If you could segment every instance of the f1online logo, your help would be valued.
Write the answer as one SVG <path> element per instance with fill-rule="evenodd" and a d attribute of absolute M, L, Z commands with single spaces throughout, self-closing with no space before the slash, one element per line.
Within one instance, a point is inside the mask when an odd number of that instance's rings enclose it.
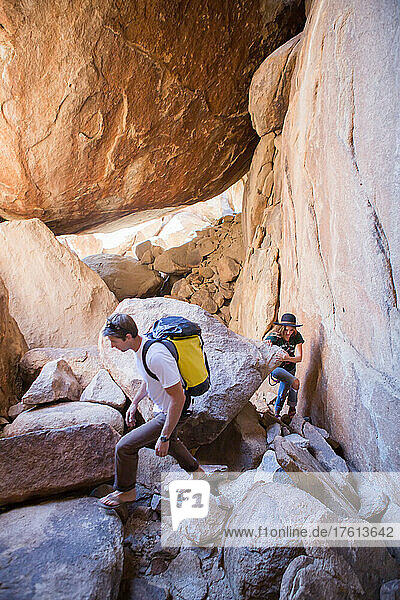
<path fill-rule="evenodd" d="M 172 529 L 176 531 L 181 521 L 188 518 L 203 518 L 207 516 L 209 509 L 210 485 L 208 481 L 198 480 L 175 480 L 169 483 L 169 492 L 172 522 Z"/>

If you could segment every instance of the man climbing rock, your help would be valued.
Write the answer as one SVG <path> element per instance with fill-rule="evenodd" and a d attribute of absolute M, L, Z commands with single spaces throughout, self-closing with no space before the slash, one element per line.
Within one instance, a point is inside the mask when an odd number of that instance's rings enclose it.
<path fill-rule="evenodd" d="M 144 381 L 126 414 L 126 422 L 128 426 L 135 426 L 135 414 L 140 400 L 148 395 L 153 402 L 156 414 L 154 418 L 123 436 L 117 444 L 115 452 L 115 464 L 114 491 L 100 499 L 100 503 L 106 508 L 115 508 L 136 499 L 135 488 L 139 449 L 154 442 L 156 455 L 164 458 L 168 454 L 172 455 L 183 469 L 189 472 L 202 473 L 203 469 L 176 435 L 175 429 L 181 417 L 185 401 L 185 396 L 180 373 L 175 360 L 167 348 L 160 344 L 154 344 L 149 348 L 146 358 L 147 365 L 156 376 L 157 380 L 149 376 L 143 364 L 142 353 L 145 339 L 139 335 L 137 325 L 128 314 L 114 314 L 107 322 L 102 334 L 109 339 L 112 347 L 124 352 L 130 349 L 134 351 L 137 369 Z"/>

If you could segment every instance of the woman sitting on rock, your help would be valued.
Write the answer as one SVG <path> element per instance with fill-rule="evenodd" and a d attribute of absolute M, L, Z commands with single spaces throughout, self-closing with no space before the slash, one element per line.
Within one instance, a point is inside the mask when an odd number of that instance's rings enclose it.
<path fill-rule="evenodd" d="M 275 415 L 279 416 L 287 396 L 289 408 L 288 416 L 292 417 L 296 414 L 297 396 L 300 383 L 298 378 L 295 378 L 296 364 L 302 361 L 302 346 L 304 340 L 297 328 L 303 326 L 296 323 L 296 316 L 290 313 L 285 313 L 282 317 L 281 322 L 274 322 L 275 326 L 270 333 L 263 338 L 269 346 L 276 345 L 283 349 L 286 353 L 285 359 L 281 366 L 274 369 L 271 374 L 271 378 L 276 382 L 280 382 L 278 393 L 274 407 Z"/>

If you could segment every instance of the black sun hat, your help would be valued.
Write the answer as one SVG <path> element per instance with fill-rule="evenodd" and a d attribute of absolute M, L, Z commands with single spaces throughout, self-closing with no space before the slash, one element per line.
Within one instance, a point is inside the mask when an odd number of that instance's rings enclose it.
<path fill-rule="evenodd" d="M 282 315 L 281 322 L 277 321 L 278 322 L 274 322 L 274 325 L 300 327 L 303 325 L 301 324 L 297 324 L 295 315 L 290 313 L 286 313 Z"/>

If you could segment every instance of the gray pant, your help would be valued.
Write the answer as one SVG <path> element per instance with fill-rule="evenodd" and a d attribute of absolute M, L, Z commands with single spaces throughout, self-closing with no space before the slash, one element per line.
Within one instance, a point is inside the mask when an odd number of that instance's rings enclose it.
<path fill-rule="evenodd" d="M 127 491 L 135 487 L 138 461 L 138 450 L 156 441 L 159 437 L 166 420 L 166 413 L 160 412 L 154 418 L 142 425 L 136 428 L 121 438 L 117 444 L 115 451 L 115 467 L 114 490 L 123 491 Z M 168 453 L 174 457 L 182 468 L 188 472 L 196 471 L 199 466 L 197 461 L 179 439 L 174 431 L 170 437 Z"/>

